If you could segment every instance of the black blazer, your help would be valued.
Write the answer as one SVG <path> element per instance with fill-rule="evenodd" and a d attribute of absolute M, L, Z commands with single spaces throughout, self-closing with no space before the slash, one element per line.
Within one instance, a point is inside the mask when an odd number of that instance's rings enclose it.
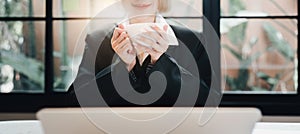
<path fill-rule="evenodd" d="M 81 98 L 86 99 L 84 106 L 106 106 L 100 102 L 96 98 L 95 92 L 90 92 L 96 86 L 91 86 L 92 81 L 96 79 L 97 87 L 105 101 L 105 103 L 111 106 L 172 106 L 176 103 L 176 106 L 194 106 L 194 102 L 201 106 L 204 105 L 209 93 L 211 81 L 211 68 L 207 53 L 203 45 L 202 46 L 204 39 L 201 33 L 177 26 L 171 26 L 177 38 L 178 38 L 179 46 L 170 46 L 165 54 L 162 55 L 155 65 L 149 65 L 149 61 L 151 57 L 147 57 L 146 61 L 141 66 L 137 63 L 133 70 L 127 74 L 131 85 L 138 93 L 147 93 L 151 87 L 155 88 L 156 85 L 160 85 L 163 80 L 167 80 L 166 89 L 162 96 L 153 103 L 140 105 L 130 102 L 119 95 L 112 80 L 112 76 L 122 81 L 121 74 L 127 71 L 123 62 L 117 58 L 114 58 L 115 53 L 111 46 L 111 39 L 114 27 L 99 30 L 91 34 L 88 34 L 86 38 L 86 45 L 82 61 L 80 65 L 76 79 L 69 89 L 69 95 L 73 96 L 73 100 L 68 100 L 77 104 L 76 98 L 74 90 L 76 90 L 76 94 L 83 94 Z M 165 79 L 156 78 L 150 82 L 154 85 L 149 84 L 149 76 L 156 71 L 161 72 L 165 77 Z M 125 97 L 132 97 L 132 93 L 127 93 Z M 137 98 L 138 99 L 147 101 L 147 97 Z M 195 60 L 196 66 L 192 65 L 192 60 Z M 198 96 L 195 101 L 191 96 L 194 96 Z M 183 93 L 184 99 L 178 96 Z M 123 88 L 128 88 L 125 86 L 120 86 Z M 74 89 L 75 82 L 77 87 Z M 194 70 L 198 68 L 198 72 Z"/>

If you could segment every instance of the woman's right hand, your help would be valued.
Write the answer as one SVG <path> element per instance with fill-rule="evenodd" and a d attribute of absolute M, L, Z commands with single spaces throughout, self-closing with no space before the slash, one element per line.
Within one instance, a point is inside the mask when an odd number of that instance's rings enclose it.
<path fill-rule="evenodd" d="M 136 63 L 136 54 L 135 50 L 132 45 L 129 38 L 128 39 L 128 35 L 124 29 L 124 26 L 120 24 L 119 26 L 115 28 L 112 39 L 111 38 L 111 43 L 112 47 L 115 52 L 121 59 L 126 65 L 126 67 L 128 71 L 132 70 Z"/>

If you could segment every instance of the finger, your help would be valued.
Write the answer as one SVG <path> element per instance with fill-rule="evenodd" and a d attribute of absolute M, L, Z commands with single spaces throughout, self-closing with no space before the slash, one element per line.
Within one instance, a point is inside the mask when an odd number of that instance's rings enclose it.
<path fill-rule="evenodd" d="M 120 36 L 118 36 L 120 37 L 115 40 L 115 44 L 116 42 L 117 44 L 122 42 L 122 41 L 128 37 L 127 33 L 126 32 L 122 32 Z"/>
<path fill-rule="evenodd" d="M 154 43 L 159 43 L 157 44 L 164 45 L 169 43 L 158 34 L 155 32 L 149 32 L 144 35 L 146 36 L 147 35 L 151 38 Z"/>
<path fill-rule="evenodd" d="M 118 50 L 123 48 L 127 45 L 129 44 L 130 46 L 130 42 L 129 38 L 127 38 L 123 40 L 116 48 L 117 50 L 118 48 Z"/>
<path fill-rule="evenodd" d="M 129 54 L 134 55 L 136 54 L 136 51 L 133 45 L 132 44 L 131 42 L 130 47 L 131 45 L 129 52 Z"/>
<path fill-rule="evenodd" d="M 151 26 L 151 28 L 159 34 L 162 38 L 167 39 L 168 39 L 167 36 L 166 32 L 161 29 L 157 26 Z"/>
<path fill-rule="evenodd" d="M 125 32 L 121 32 L 123 33 L 118 37 L 120 38 L 118 38 L 114 41 L 113 42 L 112 47 L 114 48 L 115 47 L 122 42 L 127 38 L 127 34 Z"/>
<path fill-rule="evenodd" d="M 131 45 L 129 44 L 131 43 L 125 42 L 124 46 L 123 47 L 119 49 L 119 53 L 120 52 L 124 54 L 130 54 L 130 50 L 132 50 L 133 49 Z"/>
<path fill-rule="evenodd" d="M 118 27 L 119 28 L 124 30 L 125 28 L 126 27 L 122 24 L 119 24 Z"/>
<path fill-rule="evenodd" d="M 159 51 L 163 51 L 163 50 L 168 48 L 168 42 L 161 37 L 161 36 L 156 33 L 152 32 L 149 32 L 147 33 L 143 36 L 150 36 L 156 39 L 155 40 L 155 41 L 150 44 L 151 46 L 152 47 L 153 47 Z"/>
<path fill-rule="evenodd" d="M 163 52 L 164 49 L 159 45 L 157 44 L 153 44 L 152 47 L 154 49 L 151 49 L 157 52 Z"/>
<path fill-rule="evenodd" d="M 113 35 L 112 40 L 114 40 L 119 37 L 122 32 L 120 28 L 115 28 Z"/>
<path fill-rule="evenodd" d="M 129 49 L 129 54 L 133 55 L 137 53 L 136 52 L 134 48 L 132 46 L 130 50 Z"/>
<path fill-rule="evenodd" d="M 119 37 L 122 32 L 124 32 L 124 30 L 119 28 L 115 28 L 113 35 L 112 40 L 113 41 Z"/>
<path fill-rule="evenodd" d="M 148 48 L 153 48 L 157 51 L 160 52 L 165 52 L 163 51 L 167 50 L 168 46 L 168 42 L 163 39 L 159 35 L 152 32 L 150 32 L 144 35 L 142 35 L 142 36 L 137 42 L 142 45 Z M 157 40 L 155 40 L 152 38 L 154 35 Z M 150 47 L 149 46 L 150 44 Z"/>
<path fill-rule="evenodd" d="M 168 29 L 168 25 L 164 25 L 163 30 L 164 28 L 164 30 L 166 33 Z"/>
<path fill-rule="evenodd" d="M 113 33 L 113 35 L 111 41 L 112 42 L 119 36 L 119 34 L 116 28 L 115 29 Z M 114 43 L 112 43 L 112 44 L 113 44 Z"/>
<path fill-rule="evenodd" d="M 155 50 L 159 52 L 165 52 L 168 48 L 169 47 L 167 43 L 168 42 L 165 42 L 162 44 L 155 43 L 150 46 Z"/>

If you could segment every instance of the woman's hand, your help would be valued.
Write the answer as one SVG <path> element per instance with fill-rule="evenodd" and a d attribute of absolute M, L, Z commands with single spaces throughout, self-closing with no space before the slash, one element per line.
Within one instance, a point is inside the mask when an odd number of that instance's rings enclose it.
<path fill-rule="evenodd" d="M 124 26 L 122 25 L 120 25 L 116 28 L 115 28 L 112 39 L 111 40 L 111 44 L 113 49 L 116 53 L 126 65 L 127 70 L 130 71 L 135 66 L 136 62 L 136 54 L 135 50 L 132 45 L 128 37 L 128 35 L 124 29 Z"/>
<path fill-rule="evenodd" d="M 161 29 L 157 26 L 151 26 L 151 28 L 155 31 L 148 31 L 139 36 L 133 45 L 137 49 L 144 49 L 145 52 L 151 55 L 151 63 L 154 64 L 155 64 L 158 59 L 166 52 L 169 46 L 168 41 L 168 35 L 166 34 L 168 27 L 166 24 L 163 29 L 163 30 Z M 136 43 L 138 44 L 135 44 Z"/>

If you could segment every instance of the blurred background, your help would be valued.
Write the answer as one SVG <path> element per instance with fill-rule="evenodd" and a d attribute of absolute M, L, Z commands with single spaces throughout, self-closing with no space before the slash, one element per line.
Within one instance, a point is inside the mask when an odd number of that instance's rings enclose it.
<path fill-rule="evenodd" d="M 228 93 L 249 94 L 255 93 L 272 94 L 296 94 L 298 86 L 298 23 L 297 19 L 298 15 L 298 0 L 221 0 L 220 25 L 220 31 L 215 31 L 220 33 L 221 37 L 221 59 L 225 64 L 221 64 L 222 78 L 226 80 L 224 92 Z M 45 86 L 45 48 L 45 0 L 0 0 L 0 17 L 9 18 L 8 20 L 1 19 L 0 24 L 0 93 L 43 93 Z M 53 36 L 54 78 L 53 87 L 55 92 L 65 92 L 74 78 L 81 60 L 84 46 L 84 38 L 80 38 L 93 30 L 86 27 L 89 22 L 101 11 L 117 1 L 115 0 L 53 0 L 53 21 Z M 192 29 L 203 32 L 202 15 L 203 0 L 171 0 L 171 10 L 163 14 L 171 25 L 185 25 Z M 104 19 L 98 18 L 101 22 L 106 20 Z M 24 19 L 12 19 L 14 18 L 26 18 Z"/>

